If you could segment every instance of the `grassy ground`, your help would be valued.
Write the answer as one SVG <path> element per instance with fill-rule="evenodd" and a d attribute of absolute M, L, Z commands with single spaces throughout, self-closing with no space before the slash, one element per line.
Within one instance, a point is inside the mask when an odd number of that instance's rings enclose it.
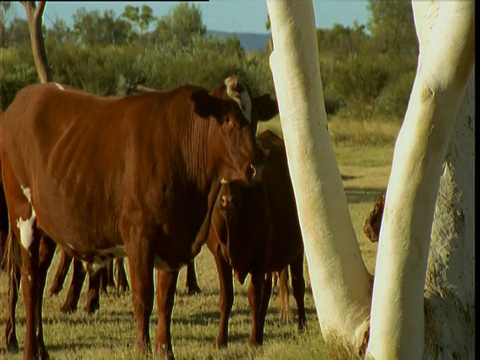
<path fill-rule="evenodd" d="M 185 289 L 185 269 L 181 272 L 175 305 L 172 328 L 175 354 L 178 359 L 355 359 L 355 353 L 337 340 L 324 341 L 321 336 L 320 329 L 310 288 L 306 290 L 306 301 L 308 332 L 298 336 L 296 329 L 296 306 L 292 295 L 290 301 L 295 322 L 284 324 L 279 321 L 279 308 L 278 289 L 274 290 L 265 326 L 265 345 L 255 350 L 245 344 L 250 328 L 250 313 L 246 293 L 247 285 L 235 284 L 235 301 L 230 324 L 230 340 L 228 349 L 217 350 L 214 346 L 219 319 L 218 304 L 218 281 L 214 260 L 205 247 L 197 258 L 199 283 L 203 291 L 200 295 L 188 296 Z M 334 142 L 334 149 L 343 179 L 352 221 L 367 269 L 373 274 L 377 245 L 369 242 L 363 234 L 363 223 L 379 194 L 385 190 L 390 170 L 394 142 L 399 126 L 393 123 L 373 122 L 360 124 L 334 118 L 329 124 L 329 130 Z M 78 312 L 70 315 L 61 314 L 58 310 L 67 295 L 65 290 L 58 296 L 46 298 L 44 304 L 44 323 L 46 344 L 52 359 L 141 359 L 134 346 L 135 330 L 135 320 L 130 292 L 126 295 L 102 294 L 101 308 L 94 316 L 88 316 L 81 310 L 86 301 L 86 293 L 82 293 Z M 0 337 L 0 359 L 22 359 L 22 354 L 6 354 L 4 333 L 6 310 L 6 275 L 2 273 L 0 277 L 1 306 Z M 17 312 L 19 345 L 23 348 L 25 329 L 24 302 L 20 299 Z M 151 320 L 151 340 L 155 343 L 157 315 L 155 307 Z M 58 258 L 49 274 L 48 288 L 51 283 Z M 278 129 L 279 124 L 274 121 L 269 125 Z"/>

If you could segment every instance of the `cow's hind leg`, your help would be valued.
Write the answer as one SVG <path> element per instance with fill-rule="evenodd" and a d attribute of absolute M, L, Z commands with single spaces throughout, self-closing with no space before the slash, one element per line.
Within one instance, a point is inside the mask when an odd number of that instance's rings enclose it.
<path fill-rule="evenodd" d="M 124 262 L 124 258 L 117 258 L 116 260 L 115 258 L 116 272 L 116 286 L 117 292 L 127 292 L 129 289 L 129 285 L 125 269 Z"/>
<path fill-rule="evenodd" d="M 155 355 L 163 359 L 173 360 L 174 357 L 171 334 L 171 322 L 176 288 L 178 277 L 178 271 L 165 271 L 157 268 L 157 298 L 158 320 L 157 336 L 155 350 Z"/>
<path fill-rule="evenodd" d="M 20 256 L 20 249 L 18 245 L 18 241 L 13 232 L 9 232 L 8 246 L 11 250 L 10 251 L 7 267 L 8 277 L 9 281 L 8 286 L 8 311 L 5 329 L 5 335 L 7 351 L 10 352 L 15 353 L 19 351 L 18 341 L 16 333 L 16 309 L 21 278 L 21 258 L 15 258 Z"/>
<path fill-rule="evenodd" d="M 111 287 L 116 287 L 114 276 L 114 259 L 109 259 L 108 261 L 107 259 L 106 270 L 106 288 Z M 103 282 L 102 284 L 102 291 L 107 292 L 107 289 L 103 289 Z"/>
<path fill-rule="evenodd" d="M 77 309 L 79 300 L 84 281 L 86 276 L 86 270 L 81 260 L 73 259 L 73 271 L 72 278 L 68 293 L 65 301 L 63 305 L 61 306 L 60 311 L 64 313 L 74 313 Z"/>
<path fill-rule="evenodd" d="M 201 291 L 200 286 L 199 288 L 196 272 L 194 259 L 192 259 L 192 261 L 187 265 L 186 274 L 186 283 L 187 291 L 188 295 L 192 295 L 200 293 Z"/>
<path fill-rule="evenodd" d="M 73 258 L 65 252 L 66 251 L 61 250 L 61 258 L 52 284 L 49 291 L 50 296 L 58 294 L 63 288 L 64 283 L 68 273 L 70 266 L 72 262 Z"/>

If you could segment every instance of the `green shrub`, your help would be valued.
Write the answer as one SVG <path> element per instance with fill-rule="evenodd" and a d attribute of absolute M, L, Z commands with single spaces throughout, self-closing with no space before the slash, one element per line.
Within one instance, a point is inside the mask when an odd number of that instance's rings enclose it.
<path fill-rule="evenodd" d="M 13 100 L 17 92 L 24 87 L 33 83 L 40 82 L 36 71 L 31 52 L 31 48 L 28 46 L 19 47 L 1 48 L 1 90 L 0 94 L 1 108 L 5 110 Z"/>
<path fill-rule="evenodd" d="M 415 76 L 415 71 L 414 70 L 403 73 L 400 73 L 387 84 L 375 100 L 374 107 L 374 114 L 377 116 L 385 115 L 403 118 L 407 107 Z"/>

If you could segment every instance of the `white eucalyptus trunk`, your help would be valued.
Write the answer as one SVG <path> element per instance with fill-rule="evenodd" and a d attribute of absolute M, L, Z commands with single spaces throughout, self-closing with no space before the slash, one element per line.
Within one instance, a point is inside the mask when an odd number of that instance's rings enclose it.
<path fill-rule="evenodd" d="M 474 61 L 474 1 L 468 1 L 420 1 L 413 3 L 414 17 L 420 49 L 416 76 L 404 121 L 396 142 L 390 178 L 388 186 L 377 255 L 376 273 L 373 292 L 370 339 L 368 346 L 368 355 L 378 359 L 421 359 L 425 349 L 424 292 L 434 212 L 442 169 L 457 113 L 461 104 Z M 437 323 L 437 328 L 443 327 Z"/>
<path fill-rule="evenodd" d="M 473 69 L 451 138 L 446 160 L 443 166 L 439 192 L 436 203 L 431 246 L 428 262 L 425 290 L 426 334 L 425 359 L 475 359 L 475 183 L 475 69 Z"/>
<path fill-rule="evenodd" d="M 369 316 L 371 297 L 371 278 L 364 264 L 351 220 L 339 169 L 334 154 L 328 132 L 319 65 L 313 4 L 311 0 L 289 1 L 266 0 L 270 17 L 274 49 L 270 58 L 288 161 L 305 248 L 314 300 L 321 329 L 324 335 L 336 334 L 345 337 L 359 347 L 365 341 L 369 326 Z"/>

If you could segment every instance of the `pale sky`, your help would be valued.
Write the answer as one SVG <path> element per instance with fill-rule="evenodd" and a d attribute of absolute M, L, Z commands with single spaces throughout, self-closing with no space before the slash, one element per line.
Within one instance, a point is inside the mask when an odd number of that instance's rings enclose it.
<path fill-rule="evenodd" d="M 190 2 L 201 8 L 204 24 L 208 30 L 215 30 L 231 32 L 267 33 L 265 25 L 267 20 L 267 8 L 265 0 L 212 0 L 203 2 Z M 85 7 L 88 12 L 98 8 L 102 14 L 104 10 L 113 9 L 117 17 L 120 15 L 128 4 L 141 7 L 143 3 L 151 7 L 156 17 L 160 17 L 167 14 L 169 9 L 179 4 L 179 1 L 158 2 L 103 2 L 99 1 L 91 2 L 48 2 L 44 15 L 44 23 L 48 28 L 57 17 L 64 19 L 71 28 L 73 24 L 72 16 L 79 7 Z M 314 5 L 317 28 L 330 28 L 336 23 L 352 27 L 355 21 L 361 24 L 366 24 L 371 14 L 367 9 L 368 0 L 314 0 Z M 16 16 L 26 18 L 25 9 L 16 1 L 14 5 Z"/>

